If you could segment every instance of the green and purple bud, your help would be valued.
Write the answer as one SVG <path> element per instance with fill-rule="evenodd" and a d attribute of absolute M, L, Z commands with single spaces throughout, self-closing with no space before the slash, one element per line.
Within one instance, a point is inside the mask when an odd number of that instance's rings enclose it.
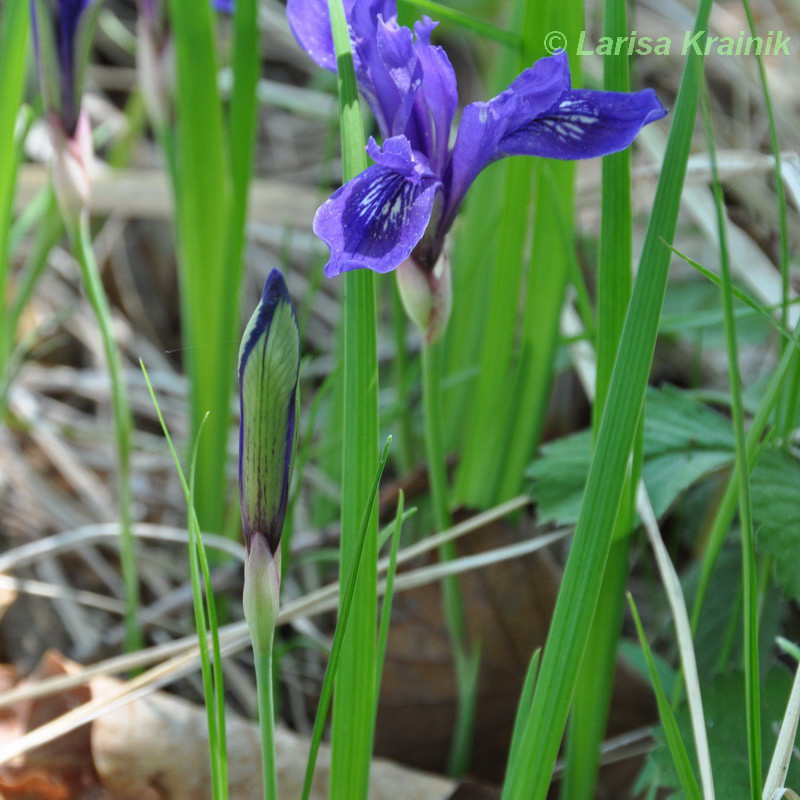
<path fill-rule="evenodd" d="M 280 581 L 281 537 L 287 507 L 295 439 L 295 427 L 300 350 L 299 335 L 295 311 L 281 272 L 274 268 L 266 281 L 261 300 L 244 332 L 239 357 L 240 423 L 239 459 L 239 480 L 242 523 L 247 553 L 245 569 L 244 610 L 255 648 L 264 648 L 271 639 L 278 610 Z"/>
<path fill-rule="evenodd" d="M 92 155 L 91 128 L 81 107 L 85 74 L 101 0 L 32 0 L 33 31 L 44 107 L 51 133 L 53 149 L 53 177 L 56 194 L 65 217 L 71 221 L 77 220 L 88 204 L 90 187 L 89 168 Z"/>

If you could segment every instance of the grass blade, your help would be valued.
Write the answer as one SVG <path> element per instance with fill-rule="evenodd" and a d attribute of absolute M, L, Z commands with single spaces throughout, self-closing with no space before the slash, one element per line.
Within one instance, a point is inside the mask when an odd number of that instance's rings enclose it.
<path fill-rule="evenodd" d="M 628 602 L 633 616 L 642 650 L 655 694 L 662 726 L 684 795 L 689 800 L 701 800 L 702 796 L 674 715 L 649 646 L 633 596 L 628 592 Z"/>
<path fill-rule="evenodd" d="M 586 654 L 577 685 L 568 732 L 566 761 L 561 798 L 586 798 L 595 793 L 602 740 L 606 731 L 624 609 L 624 595 L 628 577 L 631 537 L 634 520 L 634 494 L 632 489 L 638 478 L 638 469 L 633 469 L 624 491 Z M 598 431 L 632 288 L 632 241 L 631 152 L 627 149 L 603 158 L 600 248 L 597 273 L 596 386 L 592 413 L 594 430 Z M 626 92 L 630 90 L 629 57 L 623 52 L 606 54 L 604 58 L 604 86 L 605 90 Z M 629 31 L 625 0 L 605 0 L 605 35 L 613 38 L 624 36 Z"/>
<path fill-rule="evenodd" d="M 738 361 L 739 354 L 733 307 L 732 285 L 727 237 L 727 219 L 724 207 L 723 192 L 718 173 L 714 138 L 707 101 L 704 96 L 703 114 L 711 166 L 713 192 L 717 219 L 722 287 L 722 300 L 731 400 L 732 420 L 735 434 L 742 558 L 743 624 L 743 643 L 746 696 L 747 733 L 750 776 L 750 792 L 752 800 L 760 800 L 762 776 L 760 675 L 759 662 L 759 594 L 750 488 L 750 472 L 742 393 L 742 384 Z M 784 302 L 782 320 L 784 328 L 789 307 Z"/>
<path fill-rule="evenodd" d="M 0 94 L 0 297 L 5 311 L 9 265 L 9 232 L 19 159 L 19 152 L 15 145 L 15 132 L 25 84 L 25 71 L 29 49 L 30 7 L 26 0 L 7 0 L 3 6 L 0 21 L 0 84 L 3 88 Z M 4 371 L 4 363 L 11 349 L 11 342 L 7 340 L 9 333 L 3 322 L 0 326 L 0 377 Z"/>
<path fill-rule="evenodd" d="M 366 566 L 362 561 L 372 532 L 370 522 L 374 515 L 374 506 L 384 467 L 388 458 L 391 441 L 389 436 L 382 451 L 367 503 L 364 508 L 357 541 L 344 585 L 344 591 L 341 595 L 339 617 L 321 691 L 311 738 L 302 796 L 304 800 L 309 799 L 317 756 L 323 733 L 336 675 L 340 662 L 344 667 L 343 653 L 354 600 L 356 597 L 360 574 Z M 365 773 L 369 774 L 370 757 L 365 764 Z M 370 698 L 370 706 L 374 711 L 374 695 Z"/>
<path fill-rule="evenodd" d="M 378 442 L 378 378 L 376 300 L 373 274 L 367 270 L 355 270 L 344 275 L 343 379 L 342 518 L 340 572 L 347 575 L 354 567 L 360 540 L 361 511 L 369 505 L 370 484 Z M 342 644 L 342 669 L 338 677 L 334 701 L 332 735 L 331 795 L 334 800 L 355 800 L 366 797 L 374 722 L 375 668 L 375 627 L 377 615 L 376 574 L 377 550 L 377 517 L 367 517 L 367 546 L 361 557 L 363 562 L 354 591 L 355 603 L 347 635 Z M 363 127 L 349 33 L 342 0 L 328 0 L 337 64 L 344 180 L 349 180 L 366 168 Z"/>
<path fill-rule="evenodd" d="M 521 47 L 521 41 L 518 35 L 512 32 L 504 30 L 482 20 L 477 19 L 459 10 L 431 0 L 400 0 L 399 6 L 420 11 L 431 15 L 438 20 L 455 24 L 484 38 L 501 43 L 511 48 L 517 49 Z"/>
<path fill-rule="evenodd" d="M 541 653 L 541 648 L 537 648 L 530 659 L 519 701 L 512 734 L 508 760 L 509 768 L 517 763 L 516 755 L 530 708 L 535 687 Z"/>
<path fill-rule="evenodd" d="M 662 245 L 662 238 L 671 241 L 676 227 L 681 194 L 695 121 L 697 101 L 704 56 L 690 53 L 687 59 L 665 157 L 670 168 L 661 173 L 637 277 L 612 376 L 583 501 L 541 665 L 540 675 L 518 757 L 530 764 L 525 773 L 516 771 L 502 793 L 504 800 L 541 800 L 546 796 L 601 586 L 617 513 L 627 477 L 627 466 L 640 416 L 654 351 L 669 269 L 670 251 Z M 701 0 L 695 26 L 701 40 L 707 27 L 711 0 Z"/>
<path fill-rule="evenodd" d="M 376 667 L 376 682 L 377 690 L 375 700 L 375 709 L 377 714 L 380 695 L 381 678 L 385 661 L 394 595 L 394 587 L 397 565 L 397 560 L 404 517 L 404 493 L 400 489 L 398 499 L 397 510 L 393 529 L 391 535 L 391 543 L 388 568 L 385 580 L 385 590 L 382 603 L 382 610 L 379 628 Z"/>
<path fill-rule="evenodd" d="M 186 3 L 181 0 L 169 0 L 168 7 L 173 30 L 176 73 L 176 117 L 175 158 L 178 251 L 181 270 L 181 299 L 188 374 L 190 378 L 193 439 L 208 411 L 210 416 L 206 433 L 200 443 L 197 466 L 197 516 L 202 529 L 217 532 L 222 531 L 226 491 L 227 438 L 230 421 L 230 399 L 233 388 L 236 337 L 225 327 L 226 305 L 238 302 L 238 286 L 233 294 L 224 260 L 226 228 L 229 199 L 221 102 L 217 88 L 217 63 L 213 11 L 210 3 Z"/>
<path fill-rule="evenodd" d="M 190 482 L 186 479 L 182 466 L 144 363 L 140 359 L 140 366 L 152 401 L 179 478 L 187 505 L 188 525 L 190 539 L 188 548 L 193 604 L 207 717 L 212 778 L 212 797 L 216 800 L 224 800 L 228 797 L 227 776 L 227 755 L 225 729 L 224 694 L 221 661 L 221 651 L 213 591 L 199 525 L 193 501 L 193 489 L 198 449 L 198 439 L 194 445 L 191 458 Z M 208 647 L 209 626 L 212 635 L 213 669 Z M 201 581 L 205 581 L 207 612 L 204 608 Z M 202 421 L 197 435 L 202 433 L 204 425 Z"/>

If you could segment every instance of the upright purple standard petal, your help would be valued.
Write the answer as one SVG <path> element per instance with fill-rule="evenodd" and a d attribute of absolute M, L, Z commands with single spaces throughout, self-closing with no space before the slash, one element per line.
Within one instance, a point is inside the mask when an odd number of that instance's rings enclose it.
<path fill-rule="evenodd" d="M 408 28 L 399 26 L 395 18 L 385 21 L 379 17 L 376 33 L 374 52 L 368 64 L 368 74 L 371 84 L 372 106 L 381 128 L 386 136 L 405 134 L 416 96 L 422 82 L 422 69 L 415 49 L 413 35 Z M 419 147 L 415 137 L 410 140 L 414 146 Z"/>
<path fill-rule="evenodd" d="M 336 59 L 330 21 L 328 0 L 287 0 L 287 16 L 291 30 L 300 45 L 311 58 L 320 66 L 331 71 L 336 71 Z M 344 0 L 344 10 L 350 26 L 354 47 L 362 40 L 374 38 L 378 14 L 387 19 L 396 15 L 396 0 Z"/>
<path fill-rule="evenodd" d="M 324 270 L 328 278 L 356 268 L 367 268 L 380 273 L 391 271 L 406 259 L 422 237 L 430 220 L 440 183 L 432 173 L 424 156 L 412 150 L 406 137 L 398 136 L 387 140 L 382 149 L 371 139 L 367 150 L 376 163 L 343 186 L 318 210 L 314 220 L 314 232 L 330 247 L 330 259 Z"/>
<path fill-rule="evenodd" d="M 632 94 L 606 91 L 568 90 L 548 109 L 506 135 L 497 148 L 502 155 L 529 155 L 568 160 L 584 159 L 607 155 L 627 148 L 646 124 L 662 118 L 667 113 L 652 89 L 646 89 Z"/>
<path fill-rule="evenodd" d="M 415 49 L 422 72 L 422 84 L 415 97 L 414 112 L 420 142 L 416 148 L 426 154 L 435 173 L 443 175 L 447 163 L 450 132 L 458 101 L 456 74 L 443 47 L 431 45 L 430 34 L 438 24 L 426 17 L 413 25 L 416 36 Z"/>

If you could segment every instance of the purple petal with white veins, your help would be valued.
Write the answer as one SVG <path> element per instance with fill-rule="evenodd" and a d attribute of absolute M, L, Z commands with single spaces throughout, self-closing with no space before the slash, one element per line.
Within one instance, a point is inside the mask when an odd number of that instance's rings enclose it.
<path fill-rule="evenodd" d="M 426 160 L 422 154 L 413 152 L 404 137 L 395 137 L 387 141 L 382 151 L 377 150 L 374 141 L 370 143 L 370 153 L 381 162 L 369 168 L 337 190 L 317 211 L 313 227 L 315 234 L 327 244 L 330 250 L 330 259 L 324 270 L 327 276 L 332 277 L 349 270 L 365 268 L 381 273 L 392 271 L 405 260 L 422 237 L 430 220 L 436 195 L 442 184 L 431 174 Z"/>
<path fill-rule="evenodd" d="M 419 154 L 415 154 L 406 136 L 399 135 L 388 139 L 380 147 L 372 136 L 366 147 L 368 155 L 378 165 L 394 171 L 413 183 L 418 183 L 424 178 L 436 178 L 426 159 Z"/>
<path fill-rule="evenodd" d="M 509 117 L 509 131 L 551 107 L 563 92 L 571 88 L 571 79 L 568 56 L 563 50 L 552 56 L 540 58 L 530 67 L 521 72 L 505 91 L 515 95 L 519 100 L 515 113 Z"/>
<path fill-rule="evenodd" d="M 625 93 L 587 90 L 570 90 L 564 93 L 554 105 L 515 130 L 509 131 L 499 145 L 500 155 L 528 155 L 567 160 L 584 159 L 607 155 L 624 149 L 630 145 L 644 125 L 662 118 L 667 112 L 651 88 L 634 93 Z"/>

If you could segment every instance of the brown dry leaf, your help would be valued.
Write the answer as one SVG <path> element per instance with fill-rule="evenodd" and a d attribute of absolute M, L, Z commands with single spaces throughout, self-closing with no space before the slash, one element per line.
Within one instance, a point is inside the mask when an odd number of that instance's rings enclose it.
<path fill-rule="evenodd" d="M 484 780 L 501 781 L 512 727 L 527 663 L 533 651 L 544 644 L 562 573 L 551 554 L 543 551 L 465 574 L 461 580 L 471 640 L 481 645 L 481 667 L 473 757 L 470 773 Z M 440 585 L 432 584 L 396 595 L 383 681 L 375 752 L 427 770 L 444 771 L 455 719 L 456 699 L 450 646 L 442 614 Z M 610 727 L 610 735 L 653 721 L 655 708 L 648 685 L 629 669 L 620 664 L 617 675 Z M 458 542 L 458 555 L 466 556 L 509 544 L 534 534 L 529 522 L 520 530 L 500 521 Z M 626 768 L 620 776 L 609 776 L 615 785 L 629 776 Z"/>
<path fill-rule="evenodd" d="M 4 770 L 0 776 L 0 797 L 6 800 L 71 800 L 74 796 L 69 787 L 58 776 L 52 775 L 38 769 L 31 770 L 23 768 L 19 770 L 9 771 Z"/>
<path fill-rule="evenodd" d="M 23 761 L 0 767 L 0 798 L 7 800 L 69 800 L 83 796 L 86 792 L 98 788 L 91 758 L 88 727 L 84 727 L 28 754 Z M 70 691 L 29 702 L 24 702 L 0 711 L 0 740 L 10 740 L 59 716 L 69 709 L 90 699 L 91 694 L 88 687 L 80 687 Z M 44 656 L 31 677 L 23 682 L 36 681 L 55 676 L 74 673 L 78 666 L 55 651 L 50 651 Z M 17 685 L 16 670 L 5 665 L 0 668 L 0 690 Z M 96 790 L 91 797 L 101 800 Z"/>
<path fill-rule="evenodd" d="M 24 709 L 19 705 L 0 709 L 0 745 L 12 740 L 23 733 L 25 729 Z M 13 665 L 1 664 L 0 669 L 0 694 L 13 688 L 18 683 L 18 674 L 16 669 Z"/>
<path fill-rule="evenodd" d="M 92 726 L 92 750 L 97 771 L 106 790 L 119 800 L 205 800 L 211 797 L 205 709 L 162 692 L 157 692 L 97 719 Z M 227 721 L 230 785 L 230 796 L 238 800 L 262 800 L 258 726 L 229 713 Z M 442 778 L 407 769 L 386 761 L 375 760 L 371 771 L 370 800 L 445 800 L 453 794 L 455 784 Z M 307 741 L 283 728 L 276 730 L 276 756 L 280 797 L 300 797 L 308 749 Z M 316 800 L 326 799 L 331 754 L 327 747 L 321 747 L 311 798 Z M 105 696 L 119 689 L 120 683 L 106 677 L 91 682 L 94 697 Z"/>
<path fill-rule="evenodd" d="M 93 775 L 89 726 L 83 726 L 66 735 L 27 754 L 26 766 L 40 765 L 59 772 L 71 784 L 85 785 L 87 775 Z M 54 719 L 91 699 L 92 695 L 89 686 L 79 686 L 63 692 L 36 699 L 29 705 L 26 722 L 26 730 L 30 730 Z M 29 680 L 35 682 L 57 676 L 76 673 L 81 667 L 55 651 L 47 651 Z"/>
<path fill-rule="evenodd" d="M 0 769 L 0 797 L 4 800 L 68 800 L 70 793 L 65 783 L 58 777 L 36 768 L 32 769 L 22 766 L 13 767 L 5 766 Z M 27 720 L 30 710 L 29 704 L 19 704 L 0 710 L 0 744 L 11 741 L 24 733 L 27 726 Z M 14 687 L 18 682 L 18 672 L 12 665 L 0 665 L 0 693 Z"/>

